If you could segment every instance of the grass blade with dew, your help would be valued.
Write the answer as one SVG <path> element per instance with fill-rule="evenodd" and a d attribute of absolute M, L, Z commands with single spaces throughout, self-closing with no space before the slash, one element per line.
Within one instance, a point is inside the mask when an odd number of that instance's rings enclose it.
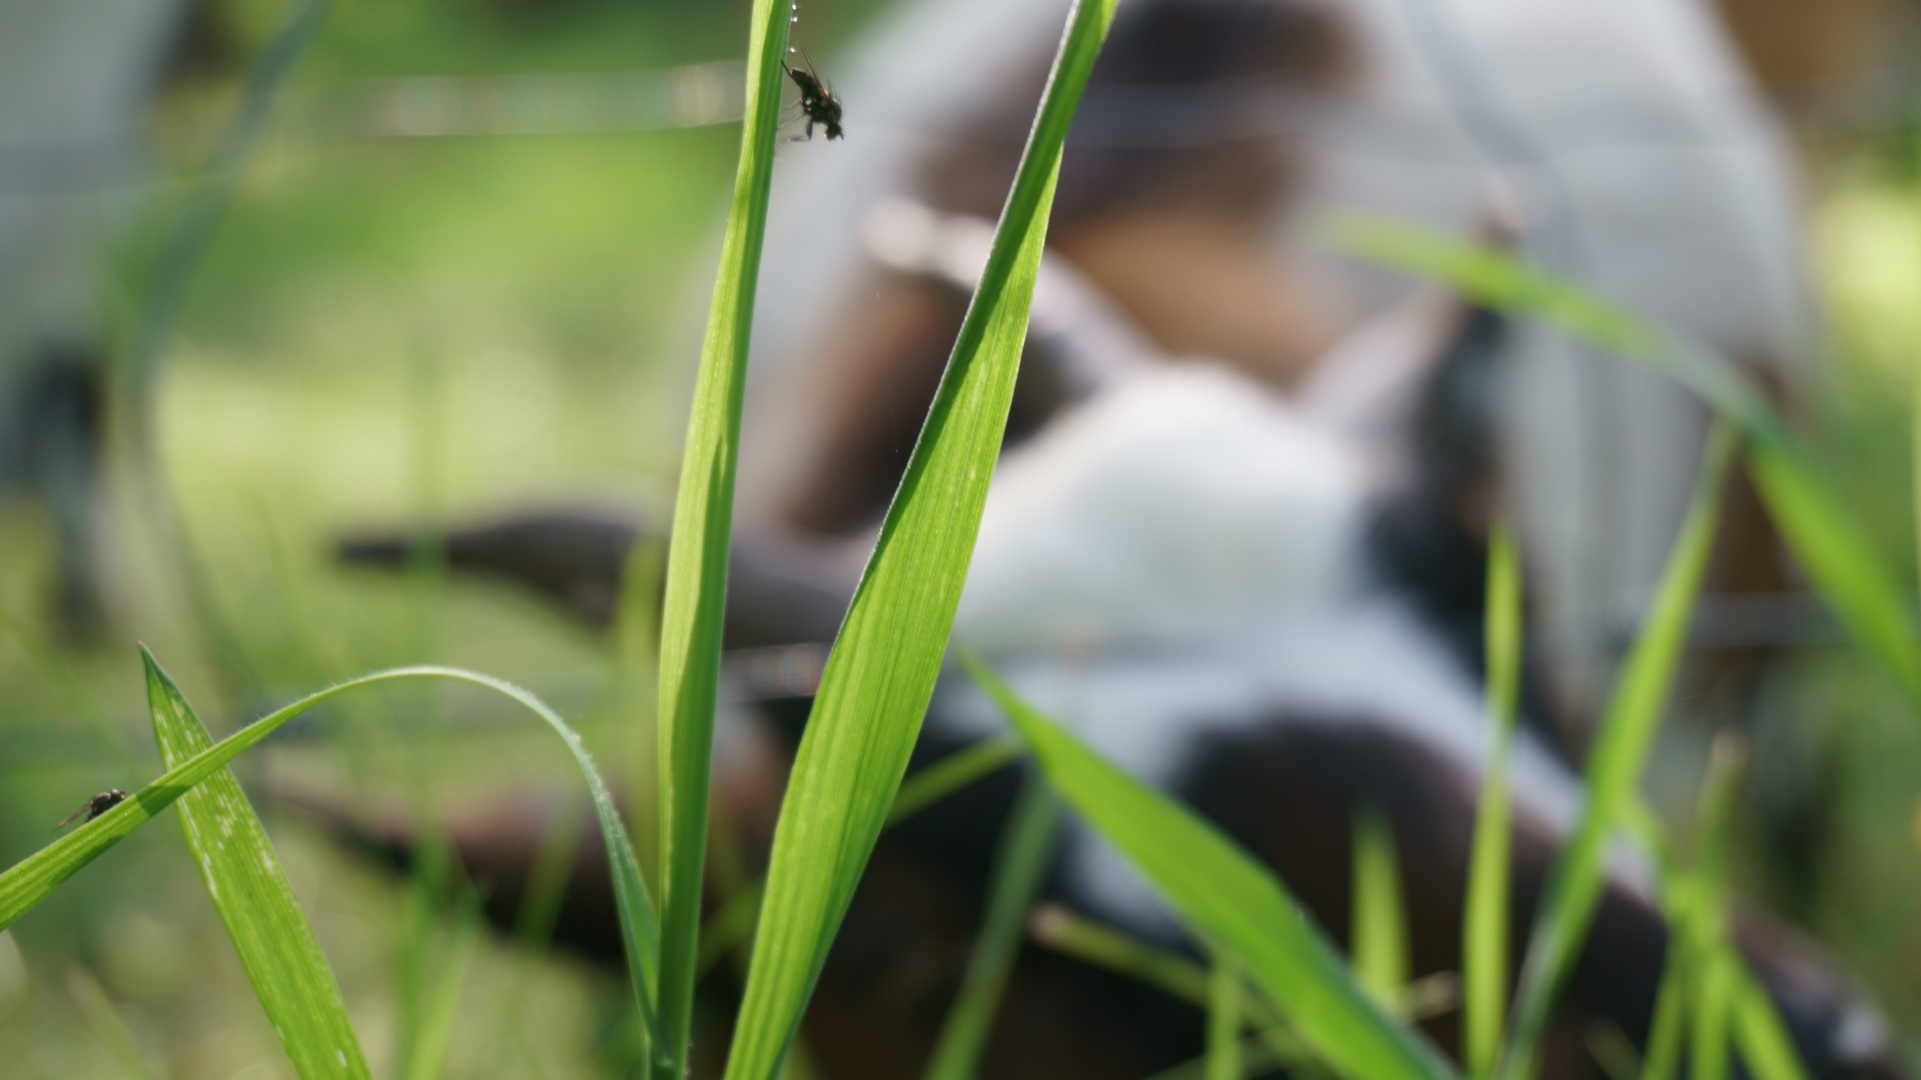
<path fill-rule="evenodd" d="M 1463 1062 L 1467 1075 L 1475 1080 L 1491 1078 L 1500 1051 L 1503 1023 L 1508 1006 L 1510 864 L 1511 850 L 1508 762 L 1517 713 L 1522 643 L 1521 571 L 1513 534 L 1504 522 L 1496 521 L 1490 535 L 1485 610 L 1486 695 L 1488 714 L 1488 754 L 1479 796 L 1469 868 L 1462 935 L 1462 1028 Z"/>
<path fill-rule="evenodd" d="M 1114 12 L 1116 0 L 1076 0 L 978 285 L 909 462 L 827 662 L 784 797 L 770 860 L 766 897 L 726 1074 L 727 1080 L 771 1080 L 787 1053 L 799 1019 L 898 789 L 941 667 L 1006 423 L 1066 135 Z"/>
<path fill-rule="evenodd" d="M 661 619 L 657 706 L 662 940 L 659 986 L 661 1034 L 654 1051 L 668 1077 L 682 1074 L 692 1012 L 707 841 L 713 725 L 716 710 L 744 382 L 779 124 L 793 0 L 754 0 L 750 23 L 741 149 L 697 376 L 672 521 Z"/>
<path fill-rule="evenodd" d="M 1348 254 L 1442 281 L 1474 300 L 1499 309 L 1529 313 L 1588 343 L 1679 379 L 1744 436 L 1751 476 L 1785 539 L 1856 641 L 1887 670 L 1908 700 L 1914 719 L 1921 722 L 1921 641 L 1906 609 L 1906 595 L 1856 519 L 1829 492 L 1806 449 L 1789 433 L 1771 407 L 1734 365 L 1711 351 L 1646 321 L 1576 284 L 1490 248 L 1420 227 L 1368 216 L 1350 215 L 1336 219 L 1327 233 L 1332 246 Z"/>
<path fill-rule="evenodd" d="M 1205 1080 L 1240 1080 L 1243 1068 L 1241 1033 L 1243 1018 L 1243 979 L 1239 968 L 1232 959 L 1216 951 L 1210 970 L 1206 1036 Z"/>
<path fill-rule="evenodd" d="M 1604 887 L 1606 848 L 1626 807 L 1635 800 L 1637 786 L 1685 647 L 1694 606 L 1712 549 L 1735 441 L 1725 422 L 1717 422 L 1708 440 L 1692 500 L 1652 602 L 1614 684 L 1585 769 L 1586 799 L 1573 833 L 1554 862 L 1531 936 L 1518 988 L 1512 1037 L 1497 1073 L 1507 1080 L 1524 1080 L 1533 1075 L 1534 1056 L 1560 989 L 1579 953 Z"/>
<path fill-rule="evenodd" d="M 1002 993 L 1024 939 L 1028 918 L 1057 848 L 1062 805 L 1038 770 L 1027 777 L 999 841 L 989 887 L 987 909 L 958 992 L 942 1028 L 925 1075 L 928 1080 L 972 1080 L 1002 999 Z"/>
<path fill-rule="evenodd" d="M 654 1021 L 651 987 L 658 949 L 657 928 L 633 851 L 614 801 L 576 732 L 556 713 L 528 691 L 500 679 L 461 669 L 436 666 L 413 666 L 375 672 L 326 688 L 273 712 L 185 760 L 107 811 L 0 873 L 0 931 L 8 927 L 78 871 L 242 753 L 300 714 L 347 691 L 373 684 L 408 678 L 443 678 L 487 687 L 525 705 L 563 739 L 587 783 L 606 845 L 631 978 L 640 1014 L 651 1034 Z"/>
<path fill-rule="evenodd" d="M 1020 700 L 996 675 L 971 657 L 963 657 L 968 670 L 1009 717 L 1066 801 L 1133 863 L 1194 930 L 1232 958 L 1277 1005 L 1319 1056 L 1350 1080 L 1451 1080 L 1455 1071 L 1421 1033 L 1388 1014 L 1359 983 L 1281 883 L 1267 868 L 1191 811 L 1125 773 L 1087 748 L 1073 735 Z"/>
<path fill-rule="evenodd" d="M 1408 978 L 1409 962 L 1408 930 L 1391 820 L 1381 808 L 1363 805 L 1353 816 L 1353 867 L 1350 960 L 1356 978 L 1384 1008 L 1395 1009 Z"/>
<path fill-rule="evenodd" d="M 347 1014 L 339 986 L 311 926 L 294 895 L 266 832 L 231 770 L 223 766 L 180 797 L 176 811 L 208 891 L 262 1005 L 298 1075 L 305 1080 L 334 1077 L 371 1079 L 371 1072 Z M 214 741 L 175 684 L 146 649 L 142 648 L 150 711 L 163 765 L 173 768 L 214 746 Z"/>

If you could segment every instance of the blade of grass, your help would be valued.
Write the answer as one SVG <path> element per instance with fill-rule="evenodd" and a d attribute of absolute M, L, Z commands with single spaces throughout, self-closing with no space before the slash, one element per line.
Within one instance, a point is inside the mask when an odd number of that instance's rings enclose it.
<path fill-rule="evenodd" d="M 1114 12 L 1115 0 L 1076 0 L 983 272 L 932 404 L 826 667 L 783 801 L 770 860 L 766 897 L 726 1075 L 727 1080 L 767 1080 L 777 1072 L 902 778 L 942 662 L 1008 413 L 1066 133 Z"/>
<path fill-rule="evenodd" d="M 403 1080 L 438 1080 L 445 1070 L 469 965 L 479 938 L 480 925 L 479 896 L 470 890 L 463 898 L 446 954 L 438 965 L 419 1029 L 411 1034 L 404 1064 L 400 1074 Z"/>
<path fill-rule="evenodd" d="M 1407 930 L 1394 838 L 1390 821 L 1378 807 L 1364 806 L 1354 815 L 1351 935 L 1351 962 L 1357 981 L 1374 995 L 1377 1003 L 1392 1011 L 1409 977 Z"/>
<path fill-rule="evenodd" d="M 461 669 L 436 666 L 413 666 L 374 672 L 322 690 L 273 712 L 180 763 L 114 807 L 0 873 L 0 931 L 8 927 L 78 871 L 243 752 L 307 710 L 352 689 L 398 679 L 432 677 L 467 682 L 490 688 L 526 706 L 563 739 L 589 788 L 608 854 L 636 1002 L 649 1031 L 653 1030 L 652 977 L 658 947 L 657 928 L 632 849 L 613 799 L 576 732 L 557 714 L 528 691 L 500 679 Z"/>
<path fill-rule="evenodd" d="M 1024 749 L 1017 736 L 1010 734 L 985 740 L 948 755 L 908 776 L 901 783 L 886 817 L 886 824 L 891 826 L 959 790 L 1012 763 L 1020 757 Z"/>
<path fill-rule="evenodd" d="M 1709 350 L 1654 325 L 1571 282 L 1498 251 L 1420 227 L 1351 214 L 1332 221 L 1326 236 L 1333 246 L 1352 255 L 1442 281 L 1479 302 L 1503 309 L 1530 313 L 1576 337 L 1682 381 L 1744 435 L 1753 479 L 1787 542 L 1861 647 L 1883 664 L 1907 698 L 1915 719 L 1921 720 L 1921 641 L 1905 609 L 1906 595 L 1857 521 L 1829 492 L 1806 449 L 1793 438 L 1764 399 L 1734 365 Z"/>
<path fill-rule="evenodd" d="M 327 1077 L 372 1078 L 361 1047 L 354 1032 L 337 981 L 281 867 L 263 826 L 230 769 L 220 768 L 179 798 L 178 817 L 206 886 L 259 999 L 297 1073 L 305 1080 Z M 214 746 L 214 741 L 169 676 L 145 648 L 141 648 L 153 725 L 163 765 L 173 768 Z"/>
<path fill-rule="evenodd" d="M 1419 1032 L 1390 1017 L 1354 979 L 1323 935 L 1312 925 L 1281 882 L 1251 856 L 1190 811 L 1101 759 L 1071 734 L 1024 703 L 986 667 L 970 657 L 962 657 L 970 673 L 1010 717 L 1064 799 L 1130 859 L 1193 928 L 1233 958 L 1282 1009 L 1297 1032 L 1336 1070 L 1354 1080 L 1444 1080 L 1457 1074 Z"/>
<path fill-rule="evenodd" d="M 1508 761 L 1517 711 L 1522 637 L 1521 576 L 1515 541 L 1505 522 L 1495 522 L 1490 538 L 1486 598 L 1485 643 L 1489 746 L 1477 810 L 1464 911 L 1462 958 L 1462 1031 L 1464 1068 L 1473 1080 L 1490 1079 L 1500 1050 L 1504 1017 L 1508 1006 L 1510 847 Z"/>
<path fill-rule="evenodd" d="M 1017 737 L 1011 733 L 982 741 L 948 755 L 903 779 L 883 826 L 889 828 L 967 786 L 1016 761 L 1025 750 Z M 702 925 L 695 979 L 703 977 L 726 953 L 751 935 L 758 917 L 765 884 L 764 876 L 741 881 L 738 890 Z"/>
<path fill-rule="evenodd" d="M 1055 951 L 1133 978 L 1171 996 L 1205 1007 L 1209 999 L 1210 974 L 1191 958 L 1150 944 L 1051 903 L 1036 908 L 1030 921 L 1030 933 L 1039 943 Z"/>
<path fill-rule="evenodd" d="M 1717 734 L 1711 748 L 1707 771 L 1698 794 L 1694 828 L 1694 902 L 1684 932 L 1693 939 L 1696 962 L 1690 981 L 1694 991 L 1690 1070 L 1691 1080 L 1726 1080 L 1729 1064 L 1731 1013 L 1741 961 L 1730 946 L 1727 928 L 1727 840 L 1740 778 L 1746 759 L 1745 744 L 1737 733 L 1725 729 Z"/>
<path fill-rule="evenodd" d="M 1554 862 L 1520 976 L 1512 1039 L 1497 1073 L 1507 1080 L 1525 1080 L 1532 1075 L 1536 1051 L 1560 989 L 1584 941 L 1603 888 L 1606 847 L 1625 808 L 1633 799 L 1653 737 L 1659 726 L 1687 637 L 1694 605 L 1712 548 L 1735 440 L 1724 423 L 1717 423 L 1708 440 L 1691 505 L 1649 610 L 1618 675 L 1586 768 L 1587 799 L 1573 834 Z"/>
<path fill-rule="evenodd" d="M 1687 1014 L 1685 965 L 1680 956 L 1681 946 L 1672 939 L 1657 990 L 1649 1036 L 1640 1074 L 1641 1080 L 1675 1080 L 1680 1060 L 1685 1018 Z"/>
<path fill-rule="evenodd" d="M 1059 800 L 1042 776 L 1035 772 L 1027 778 L 999 842 L 989 886 L 988 906 L 959 991 L 945 1021 L 925 1074 L 927 1080 L 969 1080 L 974 1076 L 1008 978 L 1021 945 L 1030 910 L 1044 881 L 1057 845 L 1061 812 Z"/>
<path fill-rule="evenodd" d="M 1217 953 L 1210 971 L 1208 1003 L 1205 1080 L 1239 1080 L 1244 1069 L 1241 1043 L 1243 980 L 1240 970 L 1232 959 Z"/>
<path fill-rule="evenodd" d="M 1809 1080 L 1808 1074 L 1773 1000 L 1750 971 L 1743 966 L 1736 969 L 1734 978 L 1732 1022 L 1735 1042 L 1741 1056 L 1757 1080 Z"/>
<path fill-rule="evenodd" d="M 659 789 L 662 943 L 659 979 L 660 1033 L 654 1051 L 667 1077 L 679 1077 L 684 1069 L 697 959 L 708 826 L 710 772 L 745 371 L 772 176 L 792 0 L 754 0 L 750 25 L 741 150 L 696 382 L 672 524 L 662 610 L 658 680 Z"/>

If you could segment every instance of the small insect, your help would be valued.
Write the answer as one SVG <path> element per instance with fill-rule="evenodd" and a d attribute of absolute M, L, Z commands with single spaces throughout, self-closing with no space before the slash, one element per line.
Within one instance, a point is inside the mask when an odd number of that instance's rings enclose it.
<path fill-rule="evenodd" d="M 784 63 L 783 68 L 801 91 L 799 106 L 806 121 L 805 135 L 796 137 L 794 141 L 811 140 L 815 124 L 821 125 L 830 141 L 844 138 L 841 125 L 842 103 L 815 71 L 810 60 L 802 49 L 806 71 Z"/>
<path fill-rule="evenodd" d="M 126 791 L 115 788 L 97 794 L 90 799 L 86 805 L 56 826 L 56 831 L 63 829 L 84 817 L 86 821 L 91 821 L 128 798 Z"/>

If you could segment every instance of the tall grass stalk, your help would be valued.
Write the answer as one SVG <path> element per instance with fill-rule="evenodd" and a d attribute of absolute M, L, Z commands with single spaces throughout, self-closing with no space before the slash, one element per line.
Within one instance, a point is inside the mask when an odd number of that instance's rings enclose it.
<path fill-rule="evenodd" d="M 1689 510 L 1650 607 L 1614 685 L 1586 769 L 1586 802 L 1573 835 L 1554 862 L 1531 936 L 1519 984 L 1512 1038 L 1497 1073 L 1506 1080 L 1528 1080 L 1556 997 L 1584 941 L 1603 888 L 1606 847 L 1628 805 L 1633 802 L 1650 745 L 1664 713 L 1674 677 L 1686 645 L 1692 614 L 1718 526 L 1721 499 L 1734 451 L 1734 437 L 1726 425 L 1718 422 L 1709 438 Z"/>
<path fill-rule="evenodd" d="M 770 858 L 766 894 L 727 1071 L 727 1080 L 772 1080 L 788 1051 L 804 1008 L 901 781 L 942 663 L 1007 419 L 1065 137 L 1114 12 L 1115 0 L 1076 0 L 981 278 L 912 455 L 830 655 L 785 793 Z"/>
<path fill-rule="evenodd" d="M 750 26 L 741 150 L 697 377 L 676 498 L 665 581 L 658 674 L 659 800 L 662 918 L 662 950 L 659 987 L 661 1032 L 654 1049 L 667 1077 L 682 1075 L 694 985 L 708 825 L 710 771 L 745 370 L 776 146 L 792 0 L 754 0 Z"/>
<path fill-rule="evenodd" d="M 1471 1080 L 1489 1080 L 1499 1053 L 1504 1019 L 1508 1006 L 1510 851 L 1511 842 L 1508 781 L 1508 763 L 1518 705 L 1522 644 L 1521 572 L 1515 540 L 1506 523 L 1496 521 L 1490 536 L 1485 607 L 1486 696 L 1488 713 L 1488 752 L 1478 803 L 1469 868 L 1462 937 L 1462 1034 L 1464 1066 Z"/>
<path fill-rule="evenodd" d="M 1022 945 L 1029 916 L 1056 849 L 1061 815 L 1060 801 L 1037 770 L 1026 779 L 1000 840 L 989 885 L 987 910 L 973 947 L 959 991 L 944 1024 L 925 1074 L 926 1080 L 971 1080 L 976 1072 L 1015 961 Z"/>

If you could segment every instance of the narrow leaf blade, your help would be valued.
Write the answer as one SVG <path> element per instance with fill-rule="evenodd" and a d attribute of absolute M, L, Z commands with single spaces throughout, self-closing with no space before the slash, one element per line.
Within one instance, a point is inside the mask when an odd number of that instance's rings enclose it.
<path fill-rule="evenodd" d="M 1063 797 L 1136 865 L 1191 926 L 1237 963 L 1278 1005 L 1320 1056 L 1351 1080 L 1452 1080 L 1456 1073 L 1422 1035 L 1387 1015 L 1349 973 L 1345 965 L 1275 876 L 1195 814 L 1101 759 L 1067 731 L 1028 706 L 984 666 L 968 658 L 966 667 L 1013 721 Z"/>
<path fill-rule="evenodd" d="M 1555 861 L 1531 937 L 1518 991 L 1513 1037 L 1499 1074 L 1510 1080 L 1531 1077 L 1534 1056 L 1559 991 L 1579 952 L 1604 886 L 1604 861 L 1607 842 L 1634 797 L 1650 746 L 1658 728 L 1687 639 L 1694 606 L 1711 552 L 1735 440 L 1725 425 L 1718 424 L 1711 435 L 1690 508 L 1651 605 L 1615 684 L 1586 768 L 1587 799 L 1573 835 Z"/>
<path fill-rule="evenodd" d="M 176 810 L 207 889 L 260 1000 L 298 1074 L 305 1080 L 336 1077 L 371 1078 L 368 1066 L 349 1019 L 337 981 L 279 863 L 265 830 L 230 770 L 222 767 L 180 798 Z M 171 679 L 143 647 L 150 711 L 163 764 L 171 768 L 214 746 L 214 741 Z"/>
<path fill-rule="evenodd" d="M 1517 711 L 1522 640 L 1521 575 L 1515 540 L 1505 524 L 1497 523 L 1490 537 L 1485 629 L 1489 733 L 1489 751 L 1477 811 L 1464 912 L 1462 975 L 1463 1060 L 1469 1077 L 1483 1080 L 1491 1075 L 1499 1053 L 1504 1019 L 1508 1004 L 1510 857 L 1510 815 L 1507 768 Z"/>
<path fill-rule="evenodd" d="M 727 1071 L 727 1080 L 772 1080 L 789 1050 L 802 1012 L 894 799 L 940 669 L 1005 427 L 1066 133 L 1112 17 L 1116 0 L 1077 0 L 977 289 L 913 453 L 832 651 L 792 770 L 775 835 L 765 899 Z"/>

